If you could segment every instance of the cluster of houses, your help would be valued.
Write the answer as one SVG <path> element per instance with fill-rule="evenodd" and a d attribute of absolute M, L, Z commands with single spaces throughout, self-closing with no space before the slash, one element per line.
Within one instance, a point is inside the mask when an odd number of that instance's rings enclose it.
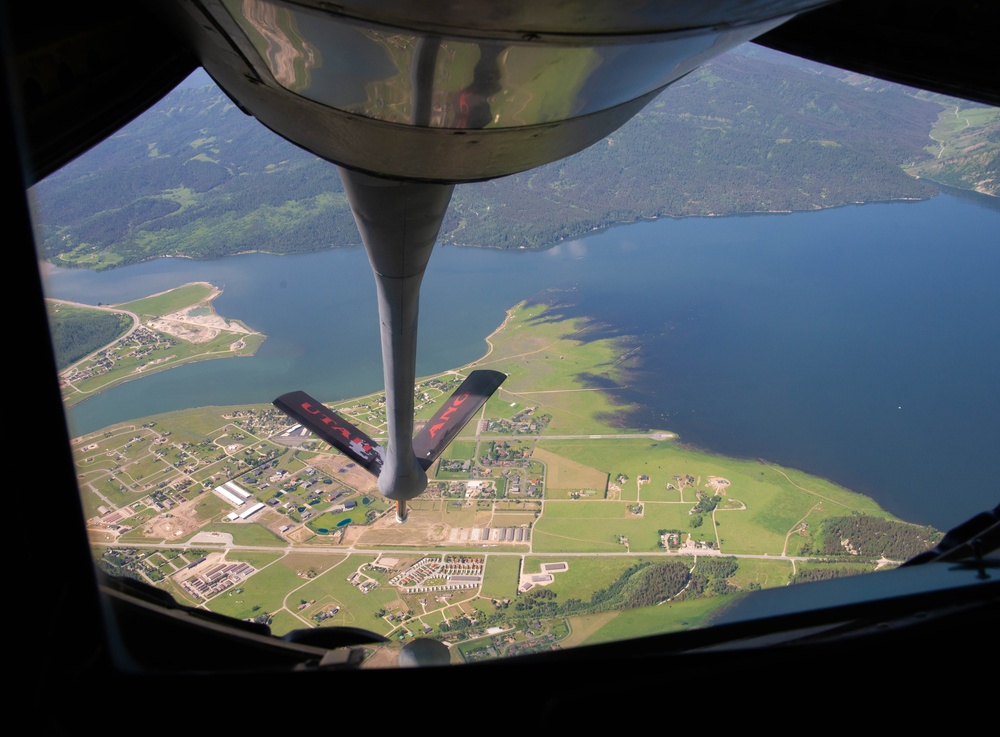
<path fill-rule="evenodd" d="M 660 535 L 661 547 L 669 551 L 676 551 L 689 554 L 694 553 L 700 553 L 721 554 L 721 551 L 716 548 L 714 541 L 707 540 L 698 541 L 694 540 L 693 535 L 688 534 L 687 539 L 682 542 L 680 533 L 672 531 Z"/>
<path fill-rule="evenodd" d="M 61 377 L 61 383 L 69 383 L 82 381 L 94 377 L 103 375 L 111 371 L 119 361 L 119 355 L 140 359 L 151 353 L 156 348 L 165 343 L 169 347 L 176 345 L 176 341 L 165 338 L 143 326 L 139 328 L 123 341 L 96 353 L 92 362 L 84 369 L 77 369 L 72 374 Z"/>
<path fill-rule="evenodd" d="M 243 562 L 218 564 L 201 574 L 182 581 L 181 585 L 188 593 L 200 598 L 208 598 L 213 595 L 223 592 L 254 573 L 255 569 L 247 563 Z"/>
<path fill-rule="evenodd" d="M 485 426 L 480 423 L 480 432 L 489 432 L 506 434 L 521 435 L 527 434 L 534 435 L 541 433 L 547 426 L 551 419 L 550 415 L 544 414 L 534 418 L 534 408 L 529 408 L 517 413 L 512 419 L 492 418 L 485 421 Z"/>
<path fill-rule="evenodd" d="M 477 587 L 482 584 L 484 564 L 480 558 L 466 557 L 445 559 L 425 557 L 390 580 L 389 584 L 404 589 L 409 593 L 453 590 Z M 446 583 L 437 583 L 427 586 L 426 581 L 444 579 Z"/>
<path fill-rule="evenodd" d="M 507 493 L 513 495 L 526 494 L 533 497 L 541 496 L 540 486 L 540 479 L 528 479 L 522 480 L 519 474 L 511 474 L 508 478 Z"/>
<path fill-rule="evenodd" d="M 356 571 L 348 576 L 347 580 L 364 594 L 368 593 L 379 585 L 377 580 L 362 575 L 361 573 Z"/>

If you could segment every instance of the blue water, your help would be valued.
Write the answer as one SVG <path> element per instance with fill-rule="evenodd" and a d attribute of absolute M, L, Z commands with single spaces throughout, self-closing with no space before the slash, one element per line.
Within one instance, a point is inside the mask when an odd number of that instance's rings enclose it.
<path fill-rule="evenodd" d="M 998 502 L 995 455 L 1000 439 L 1000 289 L 1000 210 L 991 198 L 945 194 L 925 202 L 862 205 L 809 213 L 657 221 L 626 226 L 540 252 L 440 248 L 433 256 L 423 286 L 418 373 L 428 374 L 472 361 L 485 351 L 484 338 L 500 323 L 507 308 L 521 299 L 545 299 L 562 315 L 588 317 L 598 323 L 593 335 L 622 335 L 637 349 L 635 366 L 621 395 L 641 408 L 622 425 L 674 429 L 687 442 L 728 455 L 764 458 L 826 477 L 871 496 L 901 518 L 947 528 Z M 242 320 L 269 336 L 256 356 L 198 363 L 128 383 L 80 405 L 69 414 L 72 432 L 79 435 L 121 420 L 192 406 L 267 402 L 284 391 L 302 388 L 329 401 L 377 390 L 382 384 L 374 286 L 363 250 L 357 249 L 292 256 L 247 255 L 206 262 L 167 258 L 106 273 L 53 270 L 47 279 L 49 295 L 92 303 L 130 300 L 194 280 L 208 280 L 225 288 L 215 305 L 221 315 Z"/>

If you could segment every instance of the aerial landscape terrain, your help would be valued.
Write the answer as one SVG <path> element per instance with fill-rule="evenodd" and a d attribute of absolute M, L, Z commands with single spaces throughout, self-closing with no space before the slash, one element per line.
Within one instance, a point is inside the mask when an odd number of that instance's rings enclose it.
<path fill-rule="evenodd" d="M 606 393 L 583 384 L 579 377 L 599 370 L 612 380 L 619 346 L 612 340 L 580 341 L 585 325 L 549 318 L 547 305 L 517 306 L 489 341 L 490 351 L 474 364 L 418 381 L 418 419 L 426 419 L 471 368 L 489 367 L 509 374 L 509 380 L 435 466 L 430 489 L 413 503 L 410 519 L 400 525 L 370 476 L 268 405 L 198 409 L 138 420 L 77 438 L 73 447 L 95 555 L 101 569 L 163 586 L 181 602 L 268 624 L 278 634 L 308 626 L 351 625 L 398 638 L 429 634 L 453 644 L 455 662 L 686 628 L 701 623 L 736 593 L 876 570 L 897 564 L 937 542 L 940 532 L 894 519 L 871 500 L 827 481 L 759 460 L 732 460 L 683 447 L 668 430 L 619 428 L 607 423 L 617 410 Z M 375 394 L 331 405 L 376 439 L 385 428 L 384 397 Z"/>
<path fill-rule="evenodd" d="M 631 336 L 597 330 L 594 320 L 565 314 L 560 296 L 548 294 L 513 304 L 477 359 L 419 379 L 415 391 L 418 429 L 472 370 L 488 367 L 509 378 L 428 472 L 430 485 L 401 525 L 372 477 L 267 403 L 195 407 L 122 421 L 74 437 L 73 450 L 94 559 L 100 571 L 159 587 L 185 605 L 267 625 L 277 635 L 308 627 L 357 626 L 399 642 L 426 635 L 445 642 L 455 663 L 701 627 L 749 592 L 890 569 L 938 543 L 942 531 L 897 518 L 869 496 L 765 458 L 730 458 L 684 443 L 673 427 L 628 426 L 639 415 L 620 393 L 637 361 Z M 861 203 L 930 199 L 944 186 L 996 197 L 1000 110 L 916 91 L 759 50 L 724 56 L 688 76 L 614 135 L 571 159 L 495 181 L 458 187 L 439 237 L 441 244 L 511 250 L 543 249 L 624 224 L 657 219 L 819 210 Z M 250 252 L 290 254 L 361 244 L 335 168 L 265 132 L 205 80 L 178 88 L 134 124 L 32 189 L 42 261 L 60 268 L 122 270 L 156 258 L 213 259 Z M 226 285 L 196 282 L 115 305 L 47 300 L 66 409 L 115 387 L 196 362 L 254 355 L 271 337 L 215 306 Z M 377 441 L 386 434 L 385 396 L 318 397 Z"/>
<path fill-rule="evenodd" d="M 855 203 L 930 198 L 938 191 L 926 179 L 995 196 L 1000 190 L 997 153 L 1000 148 L 1000 113 L 995 109 L 916 91 L 760 49 L 721 56 L 676 84 L 615 134 L 573 157 L 520 174 L 457 188 L 438 240 L 444 244 L 514 249 L 543 247 L 618 224 L 660 217 L 708 216 L 818 209 Z M 289 253 L 361 245 L 336 169 L 277 137 L 245 115 L 203 74 L 197 86 L 178 88 L 133 124 L 33 188 L 44 259 L 66 267 L 111 268 L 166 255 L 210 258 L 251 251 Z"/>

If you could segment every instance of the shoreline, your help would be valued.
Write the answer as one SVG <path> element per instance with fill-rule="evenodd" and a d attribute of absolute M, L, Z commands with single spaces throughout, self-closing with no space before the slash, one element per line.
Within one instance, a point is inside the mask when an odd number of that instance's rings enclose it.
<path fill-rule="evenodd" d="M 676 214 L 664 213 L 649 215 L 638 213 L 632 219 L 618 220 L 602 225 L 592 227 L 577 234 L 564 237 L 537 245 L 522 245 L 518 247 L 504 248 L 478 243 L 463 243 L 439 235 L 436 247 L 479 248 L 490 250 L 529 251 L 544 251 L 571 242 L 602 234 L 616 228 L 667 219 L 672 220 L 734 218 L 748 218 L 760 216 L 789 215 L 871 205 L 901 204 L 926 201 L 944 192 L 956 196 L 963 194 L 1000 200 L 1000 198 L 973 190 L 965 190 L 941 184 L 933 180 L 922 178 L 938 191 L 925 198 L 908 197 L 866 200 L 827 205 L 819 205 L 806 209 L 758 210 L 744 212 Z M 138 261 L 122 262 L 95 267 L 84 264 L 59 263 L 46 259 L 39 259 L 40 271 L 44 278 L 47 270 L 56 270 L 101 272 L 110 271 L 146 263 L 162 258 L 175 258 L 207 262 L 234 256 L 261 254 L 277 256 L 289 256 L 333 250 L 362 248 L 362 244 L 346 244 L 292 251 L 275 251 L 263 249 L 242 250 L 208 258 L 202 258 L 182 253 L 158 254 Z"/>
<path fill-rule="evenodd" d="M 223 293 L 223 289 L 207 281 L 193 281 L 134 300 L 106 305 L 94 305 L 55 298 L 45 298 L 46 302 L 70 305 L 77 308 L 111 312 L 128 315 L 134 320 L 133 327 L 120 337 L 98 348 L 58 372 L 60 383 L 77 367 L 102 352 L 111 350 L 122 341 L 127 339 L 137 330 L 143 328 L 193 347 L 205 343 L 210 343 L 221 335 L 232 333 L 234 337 L 228 351 L 194 354 L 171 362 L 172 355 L 158 362 L 138 366 L 130 372 L 116 377 L 92 390 L 87 391 L 77 390 L 62 397 L 65 413 L 102 393 L 123 384 L 172 369 L 208 360 L 253 356 L 267 338 L 266 334 L 252 329 L 241 320 L 222 318 L 215 309 L 214 302 Z M 192 286 L 209 288 L 208 295 L 190 304 L 144 321 L 139 314 L 122 308 L 122 306 L 157 298 Z M 209 314 L 194 316 L 187 313 L 199 309 L 206 309 Z M 255 336 L 261 337 L 255 346 L 248 348 L 247 342 Z M 162 323 L 175 323 L 171 331 Z M 233 349 L 240 342 L 242 347 Z M 186 337 L 180 333 L 189 333 Z"/>

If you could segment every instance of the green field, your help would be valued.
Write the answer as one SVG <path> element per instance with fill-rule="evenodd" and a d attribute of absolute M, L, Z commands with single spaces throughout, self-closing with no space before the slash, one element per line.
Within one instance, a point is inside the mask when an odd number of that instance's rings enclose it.
<path fill-rule="evenodd" d="M 524 407 L 534 407 L 553 416 L 547 432 L 554 433 L 591 434 L 613 430 L 602 417 L 614 417 L 621 408 L 606 393 L 592 389 L 581 376 L 591 373 L 613 382 L 619 376 L 611 366 L 624 350 L 611 339 L 585 341 L 581 339 L 590 327 L 585 320 L 551 320 L 553 316 L 543 304 L 527 307 L 522 304 L 510 310 L 508 328 L 491 336 L 492 350 L 483 358 L 471 364 L 471 368 L 488 368 L 505 372 L 509 377 L 498 393 L 487 405 L 487 415 L 507 419 Z"/>
<path fill-rule="evenodd" d="M 241 585 L 242 593 L 232 590 L 212 598 L 207 605 L 212 611 L 242 619 L 252 618 L 262 612 L 271 613 L 280 610 L 285 604 L 286 598 L 293 595 L 303 584 L 303 580 L 298 574 L 293 564 L 286 564 L 283 559 L 265 566 Z"/>
<path fill-rule="evenodd" d="M 286 543 L 271 531 L 260 524 L 251 522 L 252 523 L 217 523 L 204 526 L 201 531 L 218 532 L 232 535 L 234 544 L 252 546 L 268 546 L 283 547 Z"/>
<path fill-rule="evenodd" d="M 118 305 L 121 308 L 141 315 L 154 316 L 160 316 L 171 313 L 202 301 L 209 297 L 213 289 L 212 285 L 203 282 L 184 285 L 160 294 Z"/>
<path fill-rule="evenodd" d="M 731 597 L 717 597 L 673 602 L 659 606 L 645 607 L 620 612 L 586 639 L 582 644 L 587 645 L 651 635 L 663 634 L 685 630 L 701 625 L 721 607 L 731 603 Z M 574 618 L 570 618 L 571 626 Z"/>
<path fill-rule="evenodd" d="M 483 596 L 495 598 L 513 598 L 517 595 L 518 573 L 520 566 L 520 557 L 511 556 L 491 555 L 488 559 L 485 575 L 481 592 Z"/>
<path fill-rule="evenodd" d="M 729 581 L 734 585 L 743 590 L 750 590 L 753 584 L 762 588 L 772 588 L 786 585 L 792 572 L 792 564 L 787 561 L 773 561 L 746 559 L 741 559 L 739 565 L 739 572 Z"/>
<path fill-rule="evenodd" d="M 545 463 L 546 479 L 546 498 L 555 499 L 567 499 L 572 492 L 587 491 L 593 492 L 595 498 L 604 498 L 608 483 L 608 473 L 594 468 L 586 463 L 578 462 L 552 452 L 546 445 L 540 444 L 533 453 L 533 458 Z"/>
<path fill-rule="evenodd" d="M 375 617 L 378 611 L 400 602 L 397 591 L 387 586 L 380 586 L 365 595 L 347 580 L 348 576 L 376 558 L 372 555 L 351 555 L 336 566 L 296 588 L 295 601 L 303 599 L 316 602 L 303 611 L 304 617 L 324 607 L 337 606 L 341 609 L 335 616 L 323 621 L 323 626 L 347 626 L 358 627 L 387 635 L 394 627 L 382 617 Z"/>
<path fill-rule="evenodd" d="M 637 557 L 575 557 L 559 562 L 568 562 L 567 570 L 555 574 L 553 583 L 546 587 L 564 599 L 573 599 L 589 600 L 595 592 L 611 584 L 624 570 L 644 559 Z M 561 559 L 551 557 L 541 558 L 525 557 L 525 572 L 535 573 L 540 571 L 543 563 L 550 563 Z"/>

